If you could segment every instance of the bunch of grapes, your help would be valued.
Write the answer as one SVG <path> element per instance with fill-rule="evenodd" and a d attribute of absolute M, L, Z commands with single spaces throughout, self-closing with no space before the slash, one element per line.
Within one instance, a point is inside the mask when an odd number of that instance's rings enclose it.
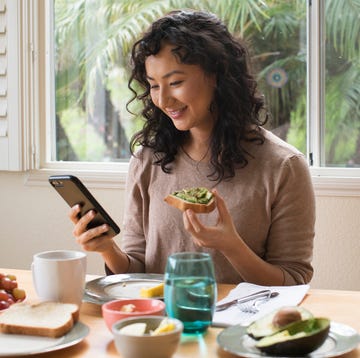
<path fill-rule="evenodd" d="M 15 275 L 0 273 L 0 311 L 7 308 L 15 302 L 19 302 L 24 300 L 26 296 L 25 290 L 18 287 L 17 279 Z"/>

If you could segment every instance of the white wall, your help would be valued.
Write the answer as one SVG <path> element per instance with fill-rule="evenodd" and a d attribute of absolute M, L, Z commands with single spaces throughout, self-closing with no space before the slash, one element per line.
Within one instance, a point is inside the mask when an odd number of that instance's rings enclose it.
<path fill-rule="evenodd" d="M 37 252 L 55 249 L 81 249 L 72 236 L 73 226 L 67 216 L 69 208 L 65 202 L 47 182 L 40 186 L 26 185 L 26 175 L 22 173 L 14 173 L 0 172 L 0 267 L 4 267 L 24 269 L 29 269 L 31 264 L 33 254 Z M 122 190 L 96 189 L 90 187 L 90 190 L 114 220 L 121 226 L 122 221 L 124 194 Z M 98 253 L 88 253 L 88 273 L 104 275 L 104 265 Z"/>
<path fill-rule="evenodd" d="M 316 235 L 314 253 L 314 260 L 315 274 L 311 284 L 312 287 L 356 290 L 360 290 L 360 197 L 322 197 L 317 197 L 317 212 Z"/>
<path fill-rule="evenodd" d="M 79 249 L 72 236 L 72 225 L 67 216 L 68 209 L 65 203 L 47 182 L 40 186 L 32 186 L 26 185 L 26 175 L 22 173 L 16 173 L 0 172 L 0 267 L 9 268 L 30 269 L 32 255 L 36 252 L 53 249 Z M 360 197 L 337 197 L 317 196 L 317 212 L 316 235 L 314 255 L 315 274 L 311 284 L 312 288 L 322 288 L 360 290 L 360 266 L 359 262 L 360 250 Z M 97 189 L 89 187 L 92 193 L 121 227 L 122 223 L 124 193 L 122 189 Z M 88 253 L 88 273 L 104 275 L 103 263 L 99 255 L 95 253 Z"/>

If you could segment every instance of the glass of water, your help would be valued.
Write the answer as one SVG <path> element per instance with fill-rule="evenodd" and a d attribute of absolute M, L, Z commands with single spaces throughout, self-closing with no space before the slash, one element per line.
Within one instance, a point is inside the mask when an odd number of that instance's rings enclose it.
<path fill-rule="evenodd" d="M 211 325 L 217 297 L 217 290 L 215 278 L 213 262 L 211 257 L 208 253 L 186 252 L 174 254 L 168 257 L 165 275 L 165 287 L 164 298 L 166 306 L 167 315 L 172 318 L 176 318 L 182 321 L 184 326 L 184 333 L 202 333 Z"/>

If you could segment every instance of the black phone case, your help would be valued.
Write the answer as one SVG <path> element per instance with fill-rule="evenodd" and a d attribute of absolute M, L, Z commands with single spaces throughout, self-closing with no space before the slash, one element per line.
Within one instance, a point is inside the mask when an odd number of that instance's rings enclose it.
<path fill-rule="evenodd" d="M 70 207 L 72 207 L 76 204 L 80 204 L 81 208 L 80 217 L 87 213 L 90 209 L 96 211 L 96 217 L 89 223 L 87 228 L 93 228 L 106 223 L 110 226 L 109 233 L 112 233 L 114 236 L 120 233 L 120 229 L 116 223 L 112 219 L 98 202 L 81 181 L 76 176 L 70 175 L 57 175 L 49 177 L 49 181 L 56 191 L 60 194 Z"/>

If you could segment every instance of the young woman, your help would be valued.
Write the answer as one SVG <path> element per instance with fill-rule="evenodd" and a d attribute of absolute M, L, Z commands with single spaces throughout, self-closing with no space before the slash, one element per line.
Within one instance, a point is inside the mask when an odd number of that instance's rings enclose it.
<path fill-rule="evenodd" d="M 218 283 L 237 283 L 245 281 L 263 285 L 288 285 L 308 283 L 312 279 L 313 270 L 311 263 L 313 246 L 315 213 L 314 193 L 306 161 L 300 152 L 262 127 L 267 118 L 262 96 L 257 93 L 257 85 L 248 67 L 248 54 L 244 45 L 233 37 L 221 21 L 212 14 L 193 11 L 175 11 L 154 22 L 148 31 L 134 45 L 132 53 L 132 73 L 129 86 L 134 93 L 134 98 L 143 101 L 144 128 L 133 137 L 132 146 L 141 145 L 131 158 L 127 184 L 127 201 L 120 248 L 107 233 L 107 225 L 87 230 L 86 226 L 95 214 L 90 212 L 81 219 L 77 220 L 78 206 L 73 207 L 69 215 L 75 226 L 73 233 L 84 250 L 100 252 L 105 262 L 109 273 L 132 273 L 136 272 L 163 273 L 168 255 L 181 251 L 204 251 L 212 254 Z M 200 186 L 210 188 L 216 197 L 217 208 L 209 214 L 196 214 L 191 210 L 182 212 L 163 201 L 166 196 L 177 190 Z"/>

